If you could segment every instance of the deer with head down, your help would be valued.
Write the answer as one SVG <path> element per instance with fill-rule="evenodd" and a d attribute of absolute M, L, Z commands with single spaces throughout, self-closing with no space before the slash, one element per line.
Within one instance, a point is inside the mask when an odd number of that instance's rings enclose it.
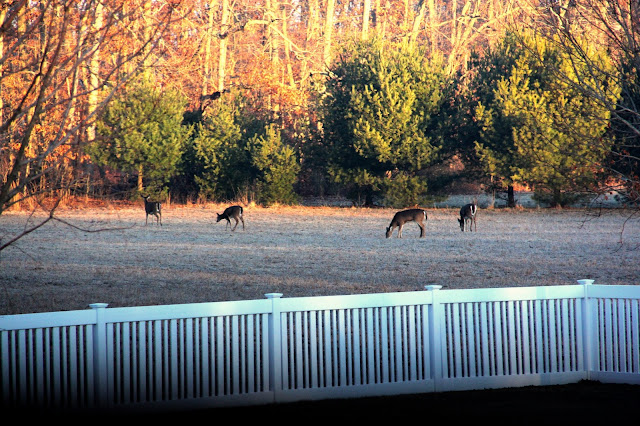
<path fill-rule="evenodd" d="M 240 206 L 231 206 L 226 208 L 222 214 L 217 214 L 217 218 L 216 223 L 222 220 L 226 220 L 227 222 L 225 229 L 231 225 L 230 219 L 235 219 L 235 225 L 232 230 L 234 232 L 240 220 L 242 222 L 243 230 L 245 229 L 245 224 L 243 218 L 243 208 Z"/>
<path fill-rule="evenodd" d="M 474 203 L 470 203 L 463 206 L 460 211 L 460 217 L 458 220 L 460 228 L 463 233 L 467 228 L 471 233 L 474 229 L 477 232 L 476 217 L 477 209 L 477 205 L 474 201 Z M 474 228 L 472 230 L 472 224 Z"/>
<path fill-rule="evenodd" d="M 419 209 L 409 209 L 407 210 L 399 211 L 394 216 L 390 224 L 386 229 L 386 238 L 389 238 L 392 234 L 395 227 L 398 227 L 398 238 L 402 238 L 402 230 L 404 225 L 408 222 L 415 221 L 420 228 L 420 238 L 425 237 L 426 231 L 427 214 L 425 210 Z"/>

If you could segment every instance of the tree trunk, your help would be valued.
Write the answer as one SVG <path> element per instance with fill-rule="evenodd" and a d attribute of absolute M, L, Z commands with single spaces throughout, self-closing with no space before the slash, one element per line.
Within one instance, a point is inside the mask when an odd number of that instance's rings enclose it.
<path fill-rule="evenodd" d="M 317 44 L 319 37 L 320 8 L 318 0 L 307 0 L 308 10 L 306 14 L 307 23 L 306 30 L 306 35 L 304 43 L 304 50 L 308 52 L 317 46 Z M 304 55 L 301 67 L 300 76 L 307 76 L 310 74 L 309 69 L 309 62 L 313 63 L 315 58 L 310 57 L 310 55 Z"/>
<path fill-rule="evenodd" d="M 380 38 L 384 38 L 385 34 L 386 26 L 386 11 L 383 11 L 381 4 L 381 0 L 375 0 L 376 2 L 374 10 L 373 21 L 374 26 L 376 31 L 376 35 Z"/>
<path fill-rule="evenodd" d="M 507 189 L 507 195 L 508 193 L 507 200 L 507 206 L 510 208 L 512 208 L 516 206 L 515 198 L 514 193 L 514 189 L 512 185 L 509 185 Z"/>
<path fill-rule="evenodd" d="M 205 55 L 203 67 L 203 79 L 202 86 L 201 95 L 205 95 L 209 94 L 209 85 L 211 78 L 211 68 L 210 64 L 211 60 L 212 37 L 213 31 L 213 25 L 214 9 L 213 4 L 209 4 L 208 15 L 208 23 L 207 30 L 205 35 L 206 39 L 205 44 Z M 200 103 L 200 107 L 202 110 L 202 100 Z"/>
<path fill-rule="evenodd" d="M 426 0 L 423 0 L 420 5 L 420 8 L 414 19 L 412 31 L 410 37 L 411 44 L 415 44 L 420 31 L 420 28 L 422 25 L 426 11 Z"/>
<path fill-rule="evenodd" d="M 143 166 L 141 165 L 138 166 L 138 170 L 137 183 L 138 191 L 141 192 L 143 191 Z"/>
<path fill-rule="evenodd" d="M 293 72 L 291 57 L 291 41 L 288 34 L 287 21 L 287 12 L 286 8 L 282 7 L 281 11 L 283 39 L 286 64 L 286 72 L 288 81 L 287 83 L 291 89 L 295 89 L 296 85 Z M 285 82 L 282 83 L 285 84 Z"/>
<path fill-rule="evenodd" d="M 431 53 L 433 57 L 439 45 L 438 40 L 438 33 L 437 29 L 439 21 L 439 15 L 434 0 L 424 0 L 429 2 L 429 27 L 430 37 L 429 44 L 431 48 Z"/>
<path fill-rule="evenodd" d="M 100 79 L 99 80 L 100 64 L 99 55 L 100 51 L 98 37 L 96 34 L 96 40 L 91 48 L 94 52 L 89 62 L 88 72 L 89 86 L 90 91 L 88 97 L 87 112 L 88 118 L 95 113 L 98 104 L 98 100 Z M 97 2 L 95 8 L 95 19 L 92 26 L 89 30 L 97 34 L 102 29 L 103 23 L 103 6 L 101 2 Z M 95 120 L 90 118 L 87 128 L 87 142 L 90 143 L 95 140 Z"/>
<path fill-rule="evenodd" d="M 226 71 L 227 53 L 228 39 L 230 28 L 229 19 L 230 21 L 230 9 L 229 0 L 223 0 L 222 5 L 221 34 L 218 70 L 218 86 L 217 90 L 220 92 L 224 91 Z"/>
<path fill-rule="evenodd" d="M 363 18 L 362 31 L 361 36 L 362 40 L 367 40 L 368 38 L 369 24 L 370 20 L 371 6 L 371 0 L 364 0 L 363 11 Z"/>
<path fill-rule="evenodd" d="M 326 16 L 324 30 L 324 40 L 323 61 L 326 68 L 330 65 L 332 59 L 331 54 L 331 48 L 332 38 L 334 23 L 334 19 L 336 0 L 328 0 L 326 8 Z"/>
<path fill-rule="evenodd" d="M 3 66 L 4 65 L 0 64 L 0 126 L 3 121 L 3 115 L 2 113 L 3 109 L 2 90 L 2 84 Z M 5 19 L 7 8 L 5 4 L 4 6 L 0 7 L 0 27 L 3 27 Z M 0 58 L 2 58 L 4 54 L 4 31 L 0 31 Z"/>

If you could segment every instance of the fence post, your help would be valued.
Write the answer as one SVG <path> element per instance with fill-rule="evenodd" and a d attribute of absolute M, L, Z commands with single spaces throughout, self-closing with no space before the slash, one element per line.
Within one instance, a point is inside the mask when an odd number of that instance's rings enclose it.
<path fill-rule="evenodd" d="M 264 296 L 272 300 L 272 312 L 269 319 L 269 369 L 270 387 L 273 392 L 273 403 L 279 402 L 279 394 L 282 389 L 282 336 L 280 299 L 283 293 L 269 293 Z"/>
<path fill-rule="evenodd" d="M 585 364 L 587 380 L 591 380 L 592 372 L 594 369 L 594 358 L 595 342 L 597 341 L 593 335 L 596 328 L 594 326 L 594 317 L 593 302 L 590 298 L 589 289 L 595 280 L 589 279 L 576 280 L 579 284 L 584 286 L 583 310 L 584 314 L 583 319 L 584 339 L 584 350 Z"/>
<path fill-rule="evenodd" d="M 443 334 L 441 328 L 442 308 L 437 296 L 437 290 L 439 290 L 443 287 L 439 285 L 428 285 L 424 287 L 426 290 L 431 292 L 432 298 L 432 305 L 430 323 L 432 328 L 430 334 L 431 338 L 429 343 L 430 347 L 432 363 L 431 367 L 433 374 L 434 388 L 434 392 L 438 392 L 440 387 L 440 383 L 443 377 L 442 364 L 442 360 L 444 347 L 443 342 Z"/>
<path fill-rule="evenodd" d="M 105 303 L 95 303 L 88 306 L 94 310 L 96 315 L 96 322 L 94 328 L 93 346 L 94 358 L 94 393 L 95 401 L 99 408 L 106 408 L 107 399 L 108 379 L 107 359 L 106 336 L 105 308 L 109 305 Z"/>

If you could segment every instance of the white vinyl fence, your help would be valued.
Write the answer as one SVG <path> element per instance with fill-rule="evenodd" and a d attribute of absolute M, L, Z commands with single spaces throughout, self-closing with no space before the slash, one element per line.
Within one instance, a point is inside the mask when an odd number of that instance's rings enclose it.
<path fill-rule="evenodd" d="M 0 400 L 5 407 L 42 407 L 72 409 L 187 409 L 306 400 L 571 383 L 585 379 L 606 382 L 640 384 L 640 286 L 593 285 L 591 280 L 581 280 L 579 285 L 493 289 L 441 290 L 435 285 L 418 292 L 299 298 L 282 298 L 280 294 L 268 294 L 264 300 L 108 309 L 105 304 L 95 304 L 83 311 L 0 316 Z"/>

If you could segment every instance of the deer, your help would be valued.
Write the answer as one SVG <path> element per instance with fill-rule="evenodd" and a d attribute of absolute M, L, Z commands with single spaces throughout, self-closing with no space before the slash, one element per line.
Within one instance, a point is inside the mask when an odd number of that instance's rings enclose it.
<path fill-rule="evenodd" d="M 392 237 L 391 236 L 395 227 L 398 227 L 398 232 L 397 237 L 402 239 L 402 230 L 404 225 L 408 222 L 415 221 L 420 228 L 420 238 L 425 237 L 426 231 L 427 214 L 425 210 L 419 209 L 410 209 L 396 212 L 390 224 L 386 229 L 386 238 Z"/>
<path fill-rule="evenodd" d="M 245 224 L 243 218 L 243 207 L 235 205 L 237 206 L 231 206 L 225 209 L 222 214 L 217 214 L 217 218 L 216 223 L 222 220 L 226 220 L 227 222 L 225 229 L 231 224 L 230 219 L 233 218 L 236 223 L 232 230 L 234 232 L 240 220 L 242 222 L 243 230 L 245 229 Z"/>
<path fill-rule="evenodd" d="M 464 232 L 466 228 L 472 233 L 472 224 L 477 233 L 476 217 L 477 209 L 477 203 L 470 203 L 463 206 L 460 210 L 460 219 L 458 219 L 461 231 Z"/>
<path fill-rule="evenodd" d="M 148 223 L 148 215 L 152 215 L 156 217 L 156 224 L 160 224 L 162 227 L 161 214 L 161 202 L 152 202 L 148 201 L 149 195 L 146 196 L 142 195 L 145 204 L 146 218 L 145 225 L 149 224 Z"/>

